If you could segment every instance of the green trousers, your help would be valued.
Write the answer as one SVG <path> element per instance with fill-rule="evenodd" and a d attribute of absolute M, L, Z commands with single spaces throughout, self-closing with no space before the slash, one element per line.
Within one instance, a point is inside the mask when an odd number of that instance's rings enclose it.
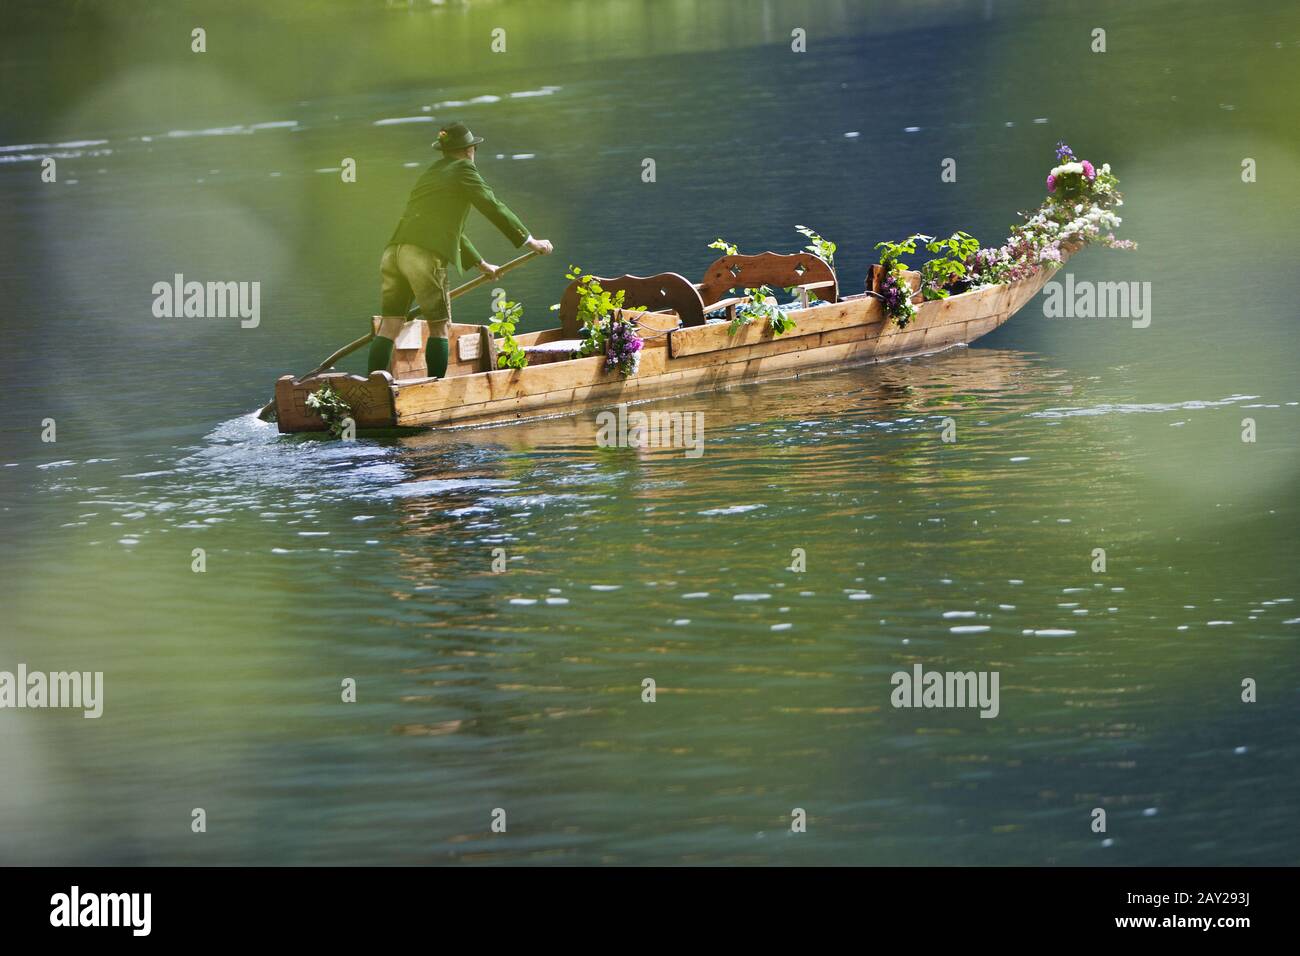
<path fill-rule="evenodd" d="M 446 262 L 432 251 L 407 243 L 387 245 L 381 258 L 381 315 L 392 316 L 405 315 L 412 299 L 416 301 L 424 318 L 430 327 L 430 337 L 426 346 L 426 359 L 430 376 L 445 376 L 449 356 L 448 329 L 451 317 L 449 281 Z M 368 371 L 386 368 L 390 362 L 393 346 L 392 340 L 376 336 L 371 345 L 368 363 Z"/>

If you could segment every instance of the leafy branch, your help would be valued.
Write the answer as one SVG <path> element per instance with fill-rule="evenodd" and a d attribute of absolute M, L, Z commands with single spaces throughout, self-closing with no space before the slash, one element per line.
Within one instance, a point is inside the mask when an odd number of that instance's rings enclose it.
<path fill-rule="evenodd" d="M 519 344 L 514 335 L 518 322 L 522 319 L 523 307 L 519 302 L 503 301 L 494 308 L 494 318 L 489 321 L 488 328 L 491 334 L 501 337 L 502 343 L 498 358 L 498 368 L 522 369 L 528 365 L 528 357 L 526 351 Z"/>
<path fill-rule="evenodd" d="M 728 325 L 728 335 L 735 335 L 741 327 L 749 324 L 757 318 L 766 320 L 770 330 L 777 336 L 784 334 L 796 327 L 796 321 L 778 307 L 770 287 L 764 285 L 759 287 L 744 289 L 749 301 L 737 304 L 735 316 Z"/>
<path fill-rule="evenodd" d="M 635 327 L 630 319 L 622 319 L 631 329 L 614 330 L 615 318 L 619 311 L 646 312 L 646 307 L 629 307 L 625 305 L 625 289 L 611 293 L 603 288 L 594 275 L 586 274 L 576 265 L 571 265 L 565 277 L 578 282 L 577 290 L 578 296 L 577 318 L 581 326 L 581 333 L 584 340 L 578 354 L 585 357 L 608 352 L 612 334 L 618 341 L 617 346 L 635 336 Z"/>
<path fill-rule="evenodd" d="M 796 230 L 810 240 L 809 244 L 804 248 L 809 252 L 823 259 L 834 268 L 834 254 L 837 248 L 837 244 L 823 237 L 810 228 L 802 225 L 796 225 Z"/>
<path fill-rule="evenodd" d="M 927 251 L 945 254 L 925 262 L 921 268 L 922 284 L 921 289 L 925 300 L 945 299 L 949 294 L 947 286 L 967 276 L 966 261 L 978 251 L 980 242 L 966 233 L 959 230 L 947 239 L 934 239 L 926 243 Z"/>

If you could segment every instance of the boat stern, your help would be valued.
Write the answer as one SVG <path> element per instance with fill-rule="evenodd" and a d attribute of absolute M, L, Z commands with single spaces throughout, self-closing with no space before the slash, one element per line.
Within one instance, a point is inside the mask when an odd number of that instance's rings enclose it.
<path fill-rule="evenodd" d="M 307 397 L 326 385 L 330 385 L 349 406 L 358 428 L 390 428 L 396 424 L 393 378 L 387 371 L 375 371 L 368 378 L 340 372 L 323 373 L 299 379 L 287 374 L 276 381 L 274 402 L 278 429 L 281 433 L 322 432 L 328 428 L 320 415 L 306 403 Z"/>

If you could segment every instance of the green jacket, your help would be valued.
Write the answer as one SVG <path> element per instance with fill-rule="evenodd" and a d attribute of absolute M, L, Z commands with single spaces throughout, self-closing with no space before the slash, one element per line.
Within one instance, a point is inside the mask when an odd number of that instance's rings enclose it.
<path fill-rule="evenodd" d="M 433 164 L 420 177 L 410 195 L 402 218 L 389 242 L 413 244 L 432 251 L 464 272 L 484 260 L 464 234 L 465 224 L 472 205 L 504 234 L 516 248 L 521 246 L 531 233 L 510 209 L 497 199 L 473 163 L 466 159 L 452 159 L 444 157 Z"/>

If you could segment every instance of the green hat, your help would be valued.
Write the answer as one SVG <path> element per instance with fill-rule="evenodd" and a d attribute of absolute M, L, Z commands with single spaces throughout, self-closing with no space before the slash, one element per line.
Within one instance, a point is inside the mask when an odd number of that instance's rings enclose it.
<path fill-rule="evenodd" d="M 474 136 L 465 124 L 458 122 L 441 129 L 437 140 L 433 145 L 443 151 L 463 149 L 483 143 L 483 138 Z"/>

